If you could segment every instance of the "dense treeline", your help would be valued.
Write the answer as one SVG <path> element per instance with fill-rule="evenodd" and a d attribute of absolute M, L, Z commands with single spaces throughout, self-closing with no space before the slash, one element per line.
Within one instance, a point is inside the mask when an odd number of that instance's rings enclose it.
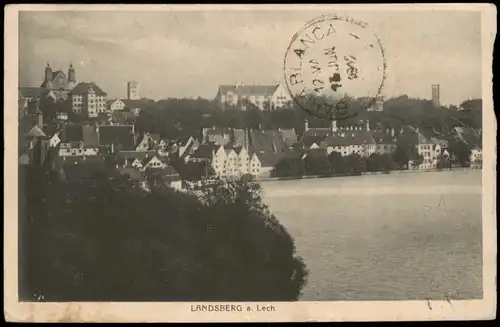
<path fill-rule="evenodd" d="M 304 129 L 304 120 L 308 118 L 310 127 L 329 127 L 328 121 L 314 117 L 293 105 L 276 110 L 260 110 L 248 105 L 245 110 L 241 110 L 237 107 L 223 110 L 214 101 L 200 98 L 196 99 L 178 99 L 172 98 L 152 103 L 142 111 L 136 122 L 138 132 L 151 132 L 161 134 L 163 138 L 174 139 L 189 136 L 199 136 L 202 128 L 214 126 L 223 127 L 242 128 L 246 127 L 255 129 L 294 128 L 298 133 L 302 133 Z M 368 120 L 382 128 L 393 128 L 398 129 L 403 125 L 412 125 L 445 134 L 454 126 L 468 126 L 479 130 L 482 125 L 482 99 L 472 99 L 462 102 L 459 107 L 453 106 L 434 108 L 430 100 L 414 99 L 405 95 L 385 100 L 383 112 L 373 112 L 366 111 L 366 106 L 369 102 L 365 99 L 349 99 L 349 112 L 355 112 L 356 116 L 338 121 L 338 125 L 358 125 L 361 120 Z M 67 112 L 71 121 L 79 122 L 82 118 L 73 113 L 67 102 L 54 103 L 48 99 L 42 99 L 40 105 L 45 121 L 51 121 L 55 116 L 56 112 Z"/>
<path fill-rule="evenodd" d="M 272 301 L 296 301 L 306 281 L 308 272 L 301 258 L 296 256 L 293 239 L 262 202 L 260 185 L 245 183 L 223 184 L 205 189 L 200 197 L 177 192 L 160 183 L 150 186 L 150 192 L 146 191 L 124 177 L 106 174 L 94 175 L 92 179 L 67 182 L 38 166 L 30 166 L 20 173 L 22 185 L 29 186 L 22 189 L 20 223 L 20 268 L 19 283 L 21 299 L 25 301 Z"/>
<path fill-rule="evenodd" d="M 343 156 L 338 152 L 333 151 L 328 155 L 311 155 L 307 156 L 303 159 L 299 158 L 285 158 L 279 161 L 271 173 L 272 177 L 290 177 L 299 178 L 305 176 L 358 175 L 365 172 L 389 172 L 393 170 L 406 170 L 416 168 L 423 162 L 423 156 L 419 154 L 416 145 L 406 144 L 402 141 L 397 144 L 395 151 L 391 154 L 387 153 L 374 153 L 367 157 L 363 157 L 357 154 L 352 154 L 347 156 Z M 458 167 L 468 167 L 471 150 L 468 145 L 460 141 L 452 140 L 450 144 L 448 151 L 453 154 L 451 161 L 449 157 L 442 155 L 437 158 L 437 168 L 440 169 L 450 168 L 451 166 Z"/>
<path fill-rule="evenodd" d="M 249 107 L 245 110 L 232 109 L 228 110 L 221 110 L 214 101 L 199 98 L 197 99 L 172 99 L 162 100 L 152 105 L 141 113 L 136 123 L 137 130 L 159 133 L 166 138 L 177 138 L 192 135 L 200 135 L 201 128 L 214 126 L 221 127 L 243 128 L 247 127 L 256 129 L 260 127 L 265 129 L 280 128 L 295 128 L 298 133 L 302 133 L 304 129 L 304 120 L 308 118 L 310 127 L 328 127 L 330 123 L 328 121 L 311 116 L 304 111 L 294 107 L 284 108 L 272 111 L 262 111 Z M 445 134 L 454 126 L 468 126 L 479 129 L 482 123 L 482 101 L 478 99 L 464 101 L 460 106 L 463 110 L 453 106 L 448 107 L 434 108 L 430 100 L 413 99 L 406 96 L 386 100 L 383 112 L 368 112 L 363 105 L 365 101 L 351 99 L 350 104 L 358 114 L 354 117 L 339 121 L 338 125 L 358 125 L 361 120 L 368 120 L 384 129 L 389 128 L 399 129 L 403 125 L 412 125 Z"/>

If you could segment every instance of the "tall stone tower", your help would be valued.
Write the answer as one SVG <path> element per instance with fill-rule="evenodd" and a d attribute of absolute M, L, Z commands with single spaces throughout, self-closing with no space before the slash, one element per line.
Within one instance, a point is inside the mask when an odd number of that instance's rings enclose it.
<path fill-rule="evenodd" d="M 47 89 L 51 89 L 52 84 L 53 74 L 52 69 L 49 63 L 47 63 L 47 65 L 45 69 L 45 74 L 44 81 Z"/>
<path fill-rule="evenodd" d="M 72 64 L 71 63 L 68 72 L 68 81 L 67 86 L 68 90 L 72 90 L 75 87 L 76 83 L 76 75 L 75 70 Z"/>
<path fill-rule="evenodd" d="M 435 108 L 439 108 L 440 106 L 440 85 L 438 84 L 434 84 L 436 85 L 432 85 L 432 101 L 433 105 Z"/>
<path fill-rule="evenodd" d="M 134 81 L 130 81 L 128 82 L 127 83 L 127 99 L 132 100 L 140 99 L 139 94 L 139 87 L 138 82 Z"/>

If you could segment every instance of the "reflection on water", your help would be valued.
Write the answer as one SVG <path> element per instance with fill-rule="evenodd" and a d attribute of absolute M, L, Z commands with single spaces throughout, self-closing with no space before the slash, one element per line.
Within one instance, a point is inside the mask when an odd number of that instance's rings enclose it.
<path fill-rule="evenodd" d="M 303 292 L 302 300 L 403 300 L 442 299 L 447 296 L 451 299 L 473 299 L 482 297 L 481 171 L 447 171 L 443 172 L 379 175 L 272 182 L 263 183 L 265 201 L 295 239 L 298 252 L 305 260 L 310 270 L 309 282 Z"/>

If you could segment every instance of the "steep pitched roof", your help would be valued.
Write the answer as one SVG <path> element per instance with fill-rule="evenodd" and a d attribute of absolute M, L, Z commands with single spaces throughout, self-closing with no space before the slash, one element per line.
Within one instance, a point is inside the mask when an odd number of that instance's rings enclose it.
<path fill-rule="evenodd" d="M 244 146 L 245 144 L 245 135 L 246 133 L 244 129 L 233 129 L 232 132 L 232 146 Z"/>
<path fill-rule="evenodd" d="M 325 139 L 329 137 L 324 135 L 316 136 L 311 136 L 303 136 L 301 140 L 301 144 L 306 148 L 308 148 L 312 146 L 315 142 L 318 145 L 325 140 Z"/>
<path fill-rule="evenodd" d="M 249 132 L 250 144 L 251 148 L 257 153 L 270 152 L 284 152 L 288 150 L 288 148 L 285 142 L 278 131 L 270 130 L 266 131 L 260 130 L 250 130 Z"/>
<path fill-rule="evenodd" d="M 447 148 L 449 143 L 448 140 L 435 138 L 433 137 L 434 138 L 430 138 L 430 141 L 435 144 L 438 145 L 440 145 L 441 148 Z"/>
<path fill-rule="evenodd" d="M 215 151 L 219 148 L 219 146 L 213 143 L 207 143 L 203 144 L 195 151 L 191 157 L 191 158 L 204 159 L 212 159 L 212 156 Z"/>
<path fill-rule="evenodd" d="M 225 95 L 229 92 L 231 92 L 238 95 L 247 97 L 252 96 L 271 96 L 275 92 L 279 85 L 243 85 L 239 86 L 233 85 L 220 85 L 219 88 L 220 93 Z"/>
<path fill-rule="evenodd" d="M 135 144 L 135 138 L 132 125 L 103 125 L 99 127 L 99 141 L 100 145 L 103 145 L 112 146 L 110 145 L 119 146 L 121 149 L 126 150 L 134 148 Z"/>
<path fill-rule="evenodd" d="M 257 153 L 256 155 L 261 163 L 262 168 L 263 167 L 273 167 L 282 159 L 286 157 L 286 153 L 273 153 L 269 152 L 267 153 L 263 153 L 261 154 Z"/>
<path fill-rule="evenodd" d="M 143 167 L 147 165 L 154 157 L 154 156 L 152 157 L 145 157 L 141 160 L 141 164 Z"/>
<path fill-rule="evenodd" d="M 81 125 L 75 124 L 69 124 L 64 127 L 60 136 L 62 142 L 76 142 L 83 141 L 83 129 Z"/>
<path fill-rule="evenodd" d="M 18 87 L 19 95 L 22 98 L 40 98 L 40 97 L 42 93 L 42 88 L 38 87 Z"/>
<path fill-rule="evenodd" d="M 396 138 L 387 133 L 385 133 L 381 131 L 372 131 L 371 133 L 373 137 L 377 144 L 395 144 L 396 142 Z"/>
<path fill-rule="evenodd" d="M 27 134 L 26 136 L 31 137 L 44 137 L 47 135 L 36 125 L 34 126 L 33 126 Z"/>
<path fill-rule="evenodd" d="M 57 76 L 58 75 L 62 74 L 64 79 L 67 80 L 67 76 L 66 75 L 63 71 L 59 70 L 55 71 L 53 71 L 51 77 L 50 81 L 53 81 Z M 41 88 L 45 88 L 47 85 L 49 81 L 44 80 L 41 86 Z"/>
<path fill-rule="evenodd" d="M 333 130 L 332 132 L 331 128 L 310 128 L 304 132 L 302 136 L 303 137 L 315 136 L 319 137 L 320 136 L 325 137 L 333 135 Z"/>
<path fill-rule="evenodd" d="M 98 136 L 97 131 L 95 126 L 89 125 L 86 125 L 82 126 L 82 139 L 85 147 L 98 147 L 99 145 Z"/>
<path fill-rule="evenodd" d="M 325 138 L 321 143 L 320 147 L 331 146 L 341 146 L 360 145 L 364 145 L 369 144 L 373 145 L 377 143 L 375 139 L 370 132 L 366 131 L 348 131 L 341 134 L 336 134 L 332 136 Z"/>
<path fill-rule="evenodd" d="M 108 94 L 105 92 L 98 86 L 93 82 L 88 83 L 84 82 L 82 82 L 78 84 L 68 93 L 71 94 L 86 94 L 90 92 L 88 91 L 92 88 L 96 94 L 97 95 L 104 96 Z"/>
<path fill-rule="evenodd" d="M 286 145 L 290 147 L 298 143 L 297 135 L 294 128 L 290 129 L 279 129 L 280 133 L 286 144 Z"/>
<path fill-rule="evenodd" d="M 163 174 L 164 178 L 172 182 L 181 180 L 181 177 L 174 167 L 170 166 L 166 166 L 163 170 Z"/>
<path fill-rule="evenodd" d="M 151 133 L 150 135 L 151 139 L 155 141 L 155 142 L 159 142 L 161 139 L 161 135 L 157 133 Z"/>

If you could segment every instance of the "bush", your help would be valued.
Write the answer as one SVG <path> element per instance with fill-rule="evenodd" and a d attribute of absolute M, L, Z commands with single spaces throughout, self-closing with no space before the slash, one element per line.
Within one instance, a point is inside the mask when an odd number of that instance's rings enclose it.
<path fill-rule="evenodd" d="M 20 292 L 22 301 L 34 300 L 43 295 L 44 301 L 284 301 L 297 300 L 307 277 L 307 270 L 301 258 L 296 256 L 293 239 L 262 202 L 259 185 L 244 183 L 219 183 L 202 191 L 201 198 L 175 191 L 160 183 L 151 186 L 147 191 L 123 176 L 95 176 L 91 179 L 65 183 L 54 176 L 36 171 L 27 171 L 26 178 L 25 205 L 20 217 Z"/>
<path fill-rule="evenodd" d="M 305 168 L 304 163 L 301 158 L 284 158 L 279 161 L 274 168 L 271 173 L 271 177 L 300 177 L 304 176 L 305 172 Z"/>

